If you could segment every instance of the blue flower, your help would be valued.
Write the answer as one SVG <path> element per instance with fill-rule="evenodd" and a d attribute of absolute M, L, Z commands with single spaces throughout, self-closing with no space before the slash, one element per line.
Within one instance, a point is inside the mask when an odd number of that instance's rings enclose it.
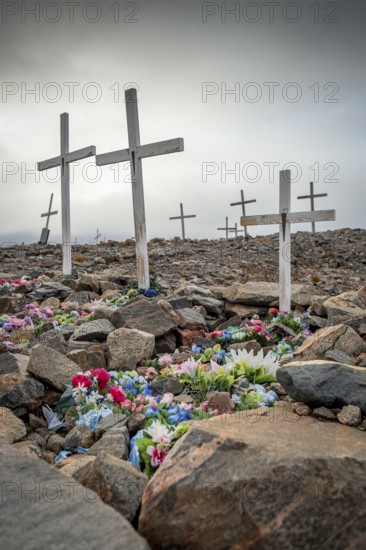
<path fill-rule="evenodd" d="M 149 418 L 157 418 L 157 413 L 156 409 L 150 406 L 148 406 L 145 412 L 145 416 Z"/>
<path fill-rule="evenodd" d="M 171 415 L 168 416 L 167 419 L 170 424 L 175 424 L 189 419 L 190 417 L 190 411 L 188 410 L 181 410 L 175 414 Z"/>
<path fill-rule="evenodd" d="M 271 395 L 276 402 L 278 401 L 278 397 L 277 393 L 272 390 L 270 390 L 266 393 L 269 395 Z"/>
<path fill-rule="evenodd" d="M 155 290 L 151 289 L 148 289 L 144 291 L 144 295 L 147 297 L 153 297 L 157 296 L 157 292 Z"/>
<path fill-rule="evenodd" d="M 231 340 L 232 336 L 230 332 L 228 330 L 224 330 L 223 333 L 224 337 L 229 341 Z"/>
<path fill-rule="evenodd" d="M 193 344 L 192 347 L 192 352 L 196 354 L 198 354 L 202 352 L 203 348 L 199 346 L 198 346 L 195 344 Z"/>

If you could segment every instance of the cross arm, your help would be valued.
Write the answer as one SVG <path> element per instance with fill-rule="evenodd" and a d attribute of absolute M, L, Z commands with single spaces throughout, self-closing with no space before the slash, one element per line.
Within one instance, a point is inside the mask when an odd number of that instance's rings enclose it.
<path fill-rule="evenodd" d="M 286 220 L 290 223 L 299 223 L 327 221 L 335 221 L 335 210 L 319 210 L 321 211 L 307 212 L 291 212 L 286 215 Z M 243 226 L 264 225 L 275 224 L 281 224 L 282 222 L 281 214 L 271 214 L 267 215 L 246 216 L 240 218 L 240 225 Z"/>
<path fill-rule="evenodd" d="M 70 153 L 65 154 L 65 162 L 69 163 L 96 155 L 96 147 L 92 145 L 72 152 Z"/>
<path fill-rule="evenodd" d="M 124 149 L 108 153 L 96 155 L 96 164 L 99 166 L 118 163 L 123 162 L 131 161 L 131 155 L 129 149 Z"/>
<path fill-rule="evenodd" d="M 307 199 L 323 197 L 327 197 L 328 195 L 327 193 L 324 193 L 320 194 L 310 195 L 298 196 L 297 199 Z"/>
<path fill-rule="evenodd" d="M 61 165 L 62 161 L 61 155 L 53 158 L 43 161 L 37 163 L 37 167 L 38 171 L 41 171 L 49 169 L 54 168 Z"/>
<path fill-rule="evenodd" d="M 137 157 L 143 158 L 162 155 L 172 153 L 184 151 L 184 141 L 182 137 L 174 139 L 158 142 L 148 144 L 137 147 Z"/>
<path fill-rule="evenodd" d="M 49 216 L 58 214 L 58 211 L 52 211 L 52 212 L 41 214 L 41 217 L 47 217 Z"/>
<path fill-rule="evenodd" d="M 234 206 L 239 205 L 252 203 L 256 202 L 256 199 L 250 199 L 252 200 L 243 201 L 245 202 L 240 202 L 230 203 L 230 206 Z"/>

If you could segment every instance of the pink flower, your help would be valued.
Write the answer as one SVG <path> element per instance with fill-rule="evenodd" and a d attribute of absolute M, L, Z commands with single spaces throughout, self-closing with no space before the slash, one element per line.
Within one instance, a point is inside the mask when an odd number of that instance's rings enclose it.
<path fill-rule="evenodd" d="M 164 403 L 169 405 L 173 402 L 174 398 L 174 395 L 171 393 L 165 393 L 162 398 L 160 402 L 160 403 Z"/>
<path fill-rule="evenodd" d="M 151 464 L 154 468 L 158 468 L 162 463 L 166 457 L 168 453 L 164 450 L 150 446 L 148 447 L 147 448 L 147 454 L 151 456 Z"/>
<path fill-rule="evenodd" d="M 146 370 L 146 372 L 145 376 L 147 380 L 152 380 L 156 375 L 157 377 L 158 373 L 154 367 L 148 367 Z"/>
<path fill-rule="evenodd" d="M 75 388 L 79 386 L 85 386 L 83 387 L 88 388 L 91 386 L 92 382 L 92 380 L 88 379 L 83 373 L 79 373 L 72 377 L 72 386 Z"/>
<path fill-rule="evenodd" d="M 211 333 L 211 337 L 214 339 L 218 337 L 223 336 L 223 331 L 214 331 Z"/>
<path fill-rule="evenodd" d="M 125 394 L 120 386 L 114 386 L 109 390 L 109 394 L 115 402 L 119 405 L 123 404 L 126 400 L 126 394 Z"/>
<path fill-rule="evenodd" d="M 159 365 L 163 367 L 170 366 L 168 365 L 172 364 L 172 358 L 170 355 L 166 354 L 160 358 L 159 361 Z"/>
<path fill-rule="evenodd" d="M 93 377 L 96 377 L 98 382 L 98 386 L 100 390 L 103 390 L 107 388 L 109 379 L 110 379 L 110 374 L 104 369 L 96 369 L 90 371 Z"/>
<path fill-rule="evenodd" d="M 198 361 L 197 363 L 192 357 L 177 367 L 177 372 L 180 374 L 187 374 L 192 373 L 196 371 L 199 365 Z"/>

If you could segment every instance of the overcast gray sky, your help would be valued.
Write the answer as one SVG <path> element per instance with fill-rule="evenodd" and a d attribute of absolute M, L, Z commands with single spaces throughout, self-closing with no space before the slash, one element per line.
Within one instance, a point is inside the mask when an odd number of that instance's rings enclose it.
<path fill-rule="evenodd" d="M 247 199 L 257 199 L 257 203 L 248 205 L 247 215 L 278 212 L 279 169 L 292 169 L 292 211 L 309 210 L 310 201 L 295 198 L 308 193 L 310 180 L 315 181 L 315 191 L 329 196 L 316 200 L 316 209 L 336 208 L 336 221 L 318 224 L 318 230 L 365 226 L 365 191 L 364 172 L 366 111 L 363 98 L 366 87 L 365 52 L 365 4 L 360 0 L 277 2 L 201 2 L 197 0 L 139 0 L 135 2 L 76 2 L 3 2 L 0 27 L 1 96 L 0 155 L 2 167 L 0 214 L 0 238 L 2 242 L 37 242 L 44 222 L 39 215 L 47 209 L 51 192 L 55 193 L 53 207 L 61 211 L 60 183 L 57 170 L 35 174 L 35 162 L 59 155 L 59 114 L 67 111 L 70 116 L 70 151 L 94 144 L 98 154 L 128 147 L 124 97 L 124 89 L 133 85 L 138 88 L 141 144 L 183 136 L 185 152 L 143 160 L 143 169 L 148 238 L 180 236 L 180 222 L 167 219 L 179 214 L 179 203 L 183 201 L 186 214 L 197 214 L 197 219 L 186 220 L 186 237 L 199 238 L 224 236 L 215 229 L 224 225 L 226 215 L 231 225 L 239 221 L 240 207 L 230 207 L 230 203 L 239 200 L 243 188 Z M 134 235 L 131 186 L 128 165 L 119 165 L 119 174 L 108 167 L 96 170 L 93 157 L 74 166 L 71 187 L 71 231 L 78 241 L 92 241 L 98 227 L 106 239 L 123 239 Z M 50 219 L 51 241 L 61 241 L 61 214 Z M 251 228 L 252 235 L 274 232 L 275 226 Z M 310 230 L 309 224 L 296 226 L 296 230 Z"/>

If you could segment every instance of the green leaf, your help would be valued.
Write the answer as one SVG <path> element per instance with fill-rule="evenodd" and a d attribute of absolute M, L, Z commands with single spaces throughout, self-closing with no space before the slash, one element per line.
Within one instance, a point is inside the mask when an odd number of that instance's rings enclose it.
<path fill-rule="evenodd" d="M 65 413 L 71 406 L 76 404 L 72 394 L 73 387 L 69 386 L 67 388 L 61 396 L 54 410 L 57 412 L 60 412 Z"/>

